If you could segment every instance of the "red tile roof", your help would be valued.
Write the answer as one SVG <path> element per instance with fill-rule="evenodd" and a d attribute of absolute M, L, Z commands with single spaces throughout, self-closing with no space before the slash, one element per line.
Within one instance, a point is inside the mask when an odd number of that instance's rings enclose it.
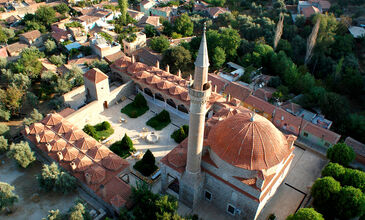
<path fill-rule="evenodd" d="M 30 31 L 20 35 L 21 36 L 28 40 L 29 41 L 33 41 L 38 38 L 42 36 L 40 35 L 42 35 L 40 31 L 36 30 L 32 30 L 34 31 Z"/>
<path fill-rule="evenodd" d="M 213 87 L 216 86 L 217 88 L 217 93 L 219 93 L 223 91 L 226 86 L 230 83 L 229 81 L 217 75 L 213 74 L 208 74 L 208 80 L 212 82 L 211 83 Z"/>
<path fill-rule="evenodd" d="M 232 98 L 233 97 L 236 98 L 242 101 L 243 101 L 248 98 L 251 93 L 252 95 L 252 91 L 250 88 L 236 82 L 230 82 L 226 88 L 225 87 L 224 93 L 226 94 L 230 94 Z"/>
<path fill-rule="evenodd" d="M 88 70 L 84 75 L 87 79 L 91 81 L 91 82 L 98 83 L 104 80 L 108 79 L 108 76 L 102 72 L 102 71 L 97 68 L 93 68 L 93 69 Z"/>
<path fill-rule="evenodd" d="M 333 145 L 334 144 L 336 144 L 340 139 L 341 135 L 327 129 L 323 128 L 311 123 L 312 122 L 305 122 L 302 129 L 307 132 L 311 134 L 328 142 Z"/>
<path fill-rule="evenodd" d="M 312 6 L 302 9 L 302 11 L 305 17 L 308 18 L 312 16 L 313 14 L 320 13 L 319 9 L 317 7 Z"/>
<path fill-rule="evenodd" d="M 345 145 L 346 144 L 354 149 L 355 153 L 363 157 L 365 157 L 365 144 L 362 143 L 350 137 L 347 137 L 345 141 Z"/>
<path fill-rule="evenodd" d="M 258 110 L 266 113 L 272 115 L 276 107 L 273 105 L 263 100 L 252 95 L 250 95 L 243 101 L 246 103 L 252 106 L 256 109 Z"/>

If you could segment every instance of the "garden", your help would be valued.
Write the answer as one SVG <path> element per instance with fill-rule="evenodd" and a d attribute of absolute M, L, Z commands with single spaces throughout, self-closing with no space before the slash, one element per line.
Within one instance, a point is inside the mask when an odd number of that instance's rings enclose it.
<path fill-rule="evenodd" d="M 167 126 L 171 121 L 169 113 L 165 110 L 163 110 L 157 115 L 153 117 L 145 123 L 149 126 L 155 129 L 156 130 L 161 130 Z"/>
<path fill-rule="evenodd" d="M 141 94 L 137 94 L 133 102 L 127 105 L 123 108 L 122 107 L 121 112 L 127 115 L 131 118 L 136 118 L 142 115 L 149 110 L 146 99 Z"/>
<path fill-rule="evenodd" d="M 105 121 L 103 122 L 95 125 L 93 126 L 88 124 L 87 123 L 83 129 L 83 131 L 98 141 L 103 140 L 104 140 L 110 136 L 114 133 L 114 129 L 111 126 L 109 122 Z"/>
<path fill-rule="evenodd" d="M 141 160 L 137 161 L 133 167 L 135 169 L 141 173 L 143 175 L 147 177 L 154 173 L 158 168 L 155 163 L 155 158 L 151 151 L 148 149 Z"/>
<path fill-rule="evenodd" d="M 133 143 L 129 136 L 126 134 L 125 134 L 122 140 L 120 140 L 112 144 L 109 149 L 119 156 L 124 159 L 128 157 L 132 154 L 132 152 L 136 151 L 137 150 L 133 147 Z"/>

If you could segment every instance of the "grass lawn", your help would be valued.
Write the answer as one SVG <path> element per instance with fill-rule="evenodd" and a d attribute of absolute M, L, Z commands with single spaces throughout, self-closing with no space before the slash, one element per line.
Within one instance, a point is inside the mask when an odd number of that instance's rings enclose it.
<path fill-rule="evenodd" d="M 169 114 L 166 110 L 163 110 L 157 115 L 146 122 L 147 125 L 150 126 L 156 130 L 161 130 L 167 126 L 171 121 Z"/>
<path fill-rule="evenodd" d="M 147 106 L 139 107 L 141 106 L 136 106 L 134 102 L 131 103 L 127 105 L 122 109 L 121 108 L 121 112 L 127 115 L 131 118 L 136 118 L 142 115 L 149 110 L 149 107 Z"/>
<path fill-rule="evenodd" d="M 114 133 L 114 129 L 111 126 L 109 122 L 105 121 L 103 122 L 92 126 L 88 124 L 83 128 L 83 131 L 94 138 L 95 139 L 99 141 L 100 140 L 104 140 Z"/>

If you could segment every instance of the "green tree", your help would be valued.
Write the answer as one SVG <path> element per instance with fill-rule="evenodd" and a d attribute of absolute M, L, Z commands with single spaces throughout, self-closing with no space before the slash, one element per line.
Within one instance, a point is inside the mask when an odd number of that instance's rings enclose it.
<path fill-rule="evenodd" d="M 338 163 L 344 166 L 347 166 L 355 159 L 356 155 L 352 148 L 348 146 L 344 143 L 338 143 L 336 144 L 327 150 L 327 157 L 331 162 Z"/>
<path fill-rule="evenodd" d="M 56 10 L 56 11 L 63 15 L 64 15 L 68 13 L 69 13 L 70 9 L 67 5 L 68 4 L 62 3 L 57 5 L 53 8 Z"/>
<path fill-rule="evenodd" d="M 59 169 L 58 165 L 54 162 L 50 165 L 44 164 L 42 169 L 41 173 L 36 176 L 37 179 L 40 187 L 46 191 L 50 191 L 54 189 L 56 181 L 57 181 L 61 172 Z"/>
<path fill-rule="evenodd" d="M 36 160 L 35 155 L 34 157 L 34 152 L 32 152 L 29 146 L 28 142 L 21 141 L 21 142 L 16 144 L 14 143 L 11 144 L 8 153 L 7 151 L 7 156 L 16 160 L 16 161 L 21 167 L 25 168 L 30 164 Z"/>
<path fill-rule="evenodd" d="M 312 208 L 301 208 L 294 214 L 288 216 L 286 220 L 324 220 L 323 216 Z"/>
<path fill-rule="evenodd" d="M 56 43 L 52 40 L 48 39 L 44 44 L 45 48 L 47 53 L 49 54 L 53 53 L 56 49 L 57 47 Z"/>
<path fill-rule="evenodd" d="M 157 29 L 153 26 L 149 24 L 148 24 L 144 27 L 144 31 L 145 33 L 147 38 L 155 37 L 157 34 Z"/>
<path fill-rule="evenodd" d="M 316 210 L 325 215 L 325 216 L 329 215 L 333 215 L 334 208 L 335 202 L 333 198 L 334 198 L 341 189 L 341 184 L 332 177 L 324 177 L 316 180 L 313 185 L 311 189 L 311 194 L 314 199 L 313 204 Z"/>
<path fill-rule="evenodd" d="M 10 117 L 10 111 L 6 110 L 0 108 L 0 118 L 1 118 L 6 121 L 9 121 Z"/>
<path fill-rule="evenodd" d="M 5 152 L 9 149 L 8 141 L 7 140 L 4 136 L 0 136 L 0 154 L 1 154 Z"/>
<path fill-rule="evenodd" d="M 66 56 L 62 54 L 58 55 L 51 55 L 53 56 L 49 57 L 49 61 L 53 64 L 59 67 L 60 66 L 64 64 L 66 59 Z"/>
<path fill-rule="evenodd" d="M 30 113 L 30 117 L 26 118 L 25 117 L 23 121 L 24 125 L 28 125 L 28 126 L 34 123 L 35 122 L 41 121 L 43 119 L 43 115 L 41 113 L 40 114 L 38 110 L 34 108 L 32 112 Z"/>
<path fill-rule="evenodd" d="M 0 135 L 7 135 L 7 134 L 10 129 L 8 125 L 1 123 L 0 126 Z"/>
<path fill-rule="evenodd" d="M 39 102 L 39 100 L 37 96 L 33 93 L 32 92 L 28 92 L 26 93 L 26 97 L 27 103 L 28 103 L 33 107 L 34 107 L 38 106 Z"/>
<path fill-rule="evenodd" d="M 363 215 L 365 212 L 365 197 L 361 190 L 353 187 L 351 186 L 345 186 L 340 190 L 338 194 L 338 198 L 335 204 L 336 210 L 336 216 L 340 218 L 341 219 L 351 219 L 355 217 L 359 217 Z"/>
<path fill-rule="evenodd" d="M 55 16 L 56 12 L 52 7 L 44 6 L 40 6 L 36 11 L 35 13 L 36 17 L 37 20 L 41 22 L 44 26 L 49 26 L 53 23 L 55 22 L 56 18 Z"/>
<path fill-rule="evenodd" d="M 118 3 L 120 10 L 121 13 L 120 18 L 123 24 L 126 24 L 127 20 L 127 16 L 128 2 L 127 0 L 118 0 Z"/>
<path fill-rule="evenodd" d="M 175 20 L 174 27 L 175 32 L 176 32 L 184 36 L 184 37 L 191 36 L 193 33 L 194 25 L 189 16 L 185 13 L 183 14 Z"/>
<path fill-rule="evenodd" d="M 170 43 L 167 37 L 163 36 L 158 36 L 160 37 L 155 37 L 150 40 L 150 45 L 151 49 L 152 49 L 157 52 L 160 53 L 164 51 L 169 48 L 170 44 Z"/>
<path fill-rule="evenodd" d="M 88 214 L 84 204 L 80 202 L 78 202 L 70 209 L 69 214 L 69 220 L 85 220 L 89 218 L 85 217 L 89 215 Z"/>
<path fill-rule="evenodd" d="M 8 111 L 9 111 L 11 115 L 17 114 L 21 106 L 23 97 L 25 93 L 23 90 L 18 88 L 14 86 L 11 86 L 6 89 L 7 90 L 1 89 L 0 90 L 0 105 L 4 106 L 3 107 L 3 110 Z M 5 117 L 7 116 L 5 115 L 4 115 Z"/>
<path fill-rule="evenodd" d="M 62 220 L 62 215 L 59 210 L 60 209 L 55 209 L 57 210 L 49 210 L 47 217 L 42 219 L 43 220 Z"/>
<path fill-rule="evenodd" d="M 14 65 L 16 71 L 19 72 L 25 73 L 32 78 L 37 78 L 41 72 L 42 70 L 42 65 L 40 61 L 38 59 L 43 57 L 44 55 L 43 53 L 39 51 L 36 47 L 32 46 L 33 47 L 23 49 L 21 53 L 20 54 L 20 58 Z"/>
<path fill-rule="evenodd" d="M 64 194 L 70 193 L 76 189 L 76 179 L 72 176 L 66 172 L 61 172 L 58 178 L 55 183 L 55 190 Z"/>
<path fill-rule="evenodd" d="M 10 184 L 4 182 L 0 182 L 0 210 L 11 207 L 12 205 L 18 201 L 18 196 L 13 192 L 15 188 L 13 187 L 15 186 L 9 185 Z"/>
<path fill-rule="evenodd" d="M 191 55 L 189 51 L 184 48 L 180 46 L 175 46 L 164 51 L 162 60 L 162 64 L 165 65 L 169 65 L 172 72 L 177 72 L 180 68 L 180 70 L 185 71 L 189 70 L 191 67 Z"/>
<path fill-rule="evenodd" d="M 213 65 L 215 69 L 217 69 L 221 68 L 224 63 L 226 60 L 226 55 L 224 50 L 220 47 L 216 47 L 214 50 L 214 53 L 212 57 Z"/>
<path fill-rule="evenodd" d="M 326 165 L 326 166 L 322 171 L 322 176 L 330 176 L 337 180 L 338 181 L 342 182 L 343 179 L 346 171 L 344 167 L 337 163 L 334 163 L 330 162 L 330 163 Z"/>
<path fill-rule="evenodd" d="M 131 139 L 127 134 L 126 132 L 125 134 L 121 141 L 122 141 L 122 148 L 125 150 L 132 150 L 134 149 L 132 140 Z"/>
<path fill-rule="evenodd" d="M 341 183 L 343 185 L 352 186 L 359 189 L 363 192 L 365 192 L 365 172 L 363 171 L 349 168 L 345 168 L 345 173 L 343 176 Z"/>
<path fill-rule="evenodd" d="M 348 117 L 348 122 L 346 125 L 346 130 L 348 134 L 351 134 L 351 136 L 363 143 L 365 143 L 365 135 L 362 134 L 365 134 L 365 116 L 358 114 L 350 114 L 349 119 Z"/>

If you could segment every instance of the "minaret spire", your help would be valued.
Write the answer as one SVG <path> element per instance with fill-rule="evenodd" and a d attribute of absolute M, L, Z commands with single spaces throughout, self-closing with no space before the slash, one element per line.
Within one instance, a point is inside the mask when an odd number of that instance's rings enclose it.
<path fill-rule="evenodd" d="M 203 34 L 198 53 L 198 55 L 194 64 L 195 64 L 194 82 L 193 87 L 196 90 L 203 91 L 203 86 L 207 83 L 208 77 L 209 60 L 206 36 L 205 31 L 206 33 L 206 23 L 204 23 L 204 25 Z"/>

